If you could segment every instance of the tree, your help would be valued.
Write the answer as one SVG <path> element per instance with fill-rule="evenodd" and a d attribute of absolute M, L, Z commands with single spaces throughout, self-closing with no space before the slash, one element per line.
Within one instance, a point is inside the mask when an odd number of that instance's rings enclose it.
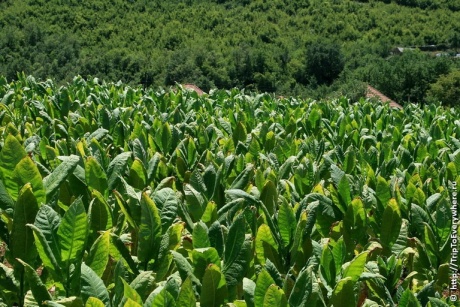
<path fill-rule="evenodd" d="M 306 59 L 306 70 L 307 76 L 314 76 L 319 86 L 324 84 L 331 85 L 343 70 L 345 61 L 339 45 L 335 43 L 323 42 L 315 42 L 307 46 Z"/>
<path fill-rule="evenodd" d="M 432 84 L 428 92 L 427 100 L 431 102 L 442 102 L 442 104 L 452 106 L 460 106 L 460 70 L 455 70 L 448 74 L 441 76 L 436 82 Z"/>

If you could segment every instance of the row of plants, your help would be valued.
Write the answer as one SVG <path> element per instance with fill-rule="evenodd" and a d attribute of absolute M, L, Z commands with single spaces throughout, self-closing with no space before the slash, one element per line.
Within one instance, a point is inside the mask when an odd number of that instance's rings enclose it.
<path fill-rule="evenodd" d="M 183 89 L 160 90 L 133 88 L 120 83 L 108 83 L 76 77 L 69 85 L 58 87 L 50 80 L 39 82 L 23 75 L 12 84 L 0 77 L 0 238 L 2 246 L 0 269 L 0 305 L 43 306 L 341 306 L 450 306 L 449 298 L 452 215 L 450 204 L 450 184 L 460 184 L 460 123 L 457 110 L 430 105 L 423 109 L 411 104 L 401 110 L 362 99 L 356 102 L 343 98 L 331 101 L 302 100 L 240 91 L 215 91 L 203 96 Z"/>

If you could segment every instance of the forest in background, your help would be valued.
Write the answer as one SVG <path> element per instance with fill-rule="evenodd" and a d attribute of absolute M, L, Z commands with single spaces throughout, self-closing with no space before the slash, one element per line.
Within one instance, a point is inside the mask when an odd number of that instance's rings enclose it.
<path fill-rule="evenodd" d="M 200 0 L 173 1 L 119 0 L 0 0 L 0 73 L 10 81 L 16 79 L 19 71 L 42 79 L 51 78 L 63 84 L 79 74 L 85 78 L 95 77 L 110 81 L 120 80 L 129 84 L 158 87 L 191 82 L 207 91 L 213 88 L 242 88 L 264 92 L 275 92 L 279 95 L 308 96 L 316 99 L 344 95 L 354 99 L 363 95 L 366 83 L 371 84 L 388 96 L 402 104 L 407 101 L 423 103 L 441 100 L 446 104 L 456 105 L 460 96 L 460 59 L 454 57 L 460 52 L 460 0 L 398 0 L 394 1 L 302 0 L 298 1 Z M 430 51 L 407 50 L 398 56 L 393 53 L 394 47 L 418 47 L 436 45 Z"/>

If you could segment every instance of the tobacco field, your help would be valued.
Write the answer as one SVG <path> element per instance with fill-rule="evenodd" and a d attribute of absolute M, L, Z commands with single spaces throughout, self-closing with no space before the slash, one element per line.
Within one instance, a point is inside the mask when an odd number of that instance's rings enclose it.
<path fill-rule="evenodd" d="M 15 82 L 0 79 L 0 306 L 204 306 L 266 307 L 271 306 L 451 306 L 450 295 L 452 238 L 457 210 L 452 210 L 452 182 L 460 183 L 460 112 L 435 105 L 407 105 L 401 110 L 369 100 L 351 101 L 345 99 L 319 101 L 276 97 L 272 95 L 218 90 L 202 96 L 184 89 L 168 90 L 145 89 L 77 77 L 65 86 L 58 86 L 50 80 L 40 82 L 24 75 Z"/>

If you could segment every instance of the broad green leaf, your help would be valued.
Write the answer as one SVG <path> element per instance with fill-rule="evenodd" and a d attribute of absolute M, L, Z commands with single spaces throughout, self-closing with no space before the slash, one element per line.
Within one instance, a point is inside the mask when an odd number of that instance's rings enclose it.
<path fill-rule="evenodd" d="M 151 271 L 143 271 L 138 274 L 130 284 L 130 287 L 136 291 L 140 296 L 144 301 L 149 295 L 157 286 L 155 282 L 155 275 L 156 274 Z"/>
<path fill-rule="evenodd" d="M 293 240 L 294 235 L 296 228 L 296 221 L 293 209 L 291 205 L 287 202 L 282 202 L 279 208 L 278 215 L 278 223 L 281 237 L 285 246 L 289 246 Z"/>
<path fill-rule="evenodd" d="M 49 246 L 53 254 L 58 262 L 61 260 L 60 255 L 59 239 L 57 234 L 59 226 L 61 222 L 61 218 L 57 212 L 47 205 L 40 206 L 40 208 L 35 219 L 34 225 L 41 231 Z"/>
<path fill-rule="evenodd" d="M 367 257 L 369 252 L 367 251 L 361 253 L 352 260 L 344 270 L 342 276 L 344 279 L 348 277 L 354 282 L 357 281 L 364 270 L 364 267 L 366 263 Z"/>
<path fill-rule="evenodd" d="M 108 196 L 108 186 L 107 177 L 104 171 L 98 161 L 93 157 L 88 157 L 85 164 L 85 175 L 86 183 L 91 190 L 95 190 L 99 192 L 106 197 Z"/>
<path fill-rule="evenodd" d="M 325 244 L 323 248 L 322 254 L 320 259 L 321 271 L 329 286 L 334 286 L 335 284 L 336 273 L 336 268 L 334 260 L 334 257 L 330 248 L 329 249 L 329 245 Z"/>
<path fill-rule="evenodd" d="M 122 177 L 126 169 L 128 162 L 128 161 L 132 154 L 131 152 L 123 152 L 115 157 L 109 164 L 107 170 L 107 179 L 108 189 L 111 190 L 115 189 L 117 185 L 119 182 L 119 178 Z M 103 191 L 100 192 L 103 193 Z"/>
<path fill-rule="evenodd" d="M 200 305 L 204 307 L 218 307 L 222 305 L 225 301 L 227 297 L 227 287 L 224 275 L 221 272 L 218 266 L 211 264 L 206 270 L 203 279 L 200 298 Z"/>
<path fill-rule="evenodd" d="M 111 233 L 111 239 L 112 245 L 111 243 L 110 251 L 111 255 L 117 254 L 123 258 L 126 262 L 126 264 L 128 264 L 130 270 L 135 274 L 139 274 L 139 271 L 137 265 L 134 261 L 130 253 L 130 252 L 123 241 L 122 241 L 120 237 L 113 233 Z M 118 260 L 121 258 L 119 257 L 116 259 Z"/>
<path fill-rule="evenodd" d="M 90 297 L 97 298 L 103 302 L 105 306 L 111 306 L 109 295 L 108 291 L 101 278 L 88 266 L 84 263 L 82 263 L 81 268 L 81 295 L 85 303 Z"/>
<path fill-rule="evenodd" d="M 258 274 L 254 293 L 254 306 L 257 307 L 263 307 L 264 305 L 264 301 L 267 291 L 271 285 L 275 285 L 274 281 L 268 272 L 264 269 Z"/>
<path fill-rule="evenodd" d="M 200 221 L 194 225 L 192 236 L 193 246 L 194 249 L 199 248 L 203 248 L 210 247 L 210 244 L 208 232 L 208 227 L 201 221 Z"/>
<path fill-rule="evenodd" d="M 99 231 L 104 231 L 108 230 L 113 227 L 112 214 L 112 209 L 103 196 L 99 191 L 93 190 L 92 193 L 93 199 L 90 204 L 88 218 L 90 222 L 89 228 L 90 234 L 91 232 L 90 242 L 96 239 Z"/>
<path fill-rule="evenodd" d="M 216 250 L 212 248 L 200 248 L 192 250 L 191 255 L 192 262 L 194 270 L 194 274 L 197 278 L 201 280 L 204 274 L 207 267 L 211 264 L 216 264 L 220 269 L 221 265 L 221 261 L 219 256 Z"/>
<path fill-rule="evenodd" d="M 46 192 L 46 197 L 49 202 L 51 197 L 56 191 L 57 191 L 62 183 L 66 180 L 69 175 L 73 173 L 73 172 L 80 160 L 79 156 L 73 155 L 69 155 L 71 156 L 65 158 L 63 162 L 49 175 L 43 178 L 43 185 Z"/>
<path fill-rule="evenodd" d="M 389 249 L 391 248 L 398 238 L 399 233 L 401 228 L 402 220 L 400 210 L 398 205 L 395 199 L 391 199 L 385 209 L 383 215 L 382 225 L 381 230 L 380 239 L 383 246 Z"/>
<path fill-rule="evenodd" d="M 400 307 L 417 307 L 421 306 L 414 294 L 412 292 L 410 288 L 407 288 L 402 294 L 399 300 L 399 304 L 397 305 Z"/>
<path fill-rule="evenodd" d="M 376 193 L 377 198 L 380 200 L 381 204 L 385 207 L 390 200 L 391 199 L 391 195 L 390 188 L 388 183 L 383 177 L 379 176 L 378 176 L 377 180 Z"/>
<path fill-rule="evenodd" d="M 105 270 L 109 260 L 110 242 L 110 231 L 105 231 L 94 243 L 91 248 L 87 260 L 86 258 L 86 263 L 98 276 L 102 278 L 102 276 Z"/>
<path fill-rule="evenodd" d="M 87 301 L 86 302 L 85 307 L 105 307 L 104 303 L 99 299 L 94 297 L 89 297 Z"/>
<path fill-rule="evenodd" d="M 271 181 L 267 181 L 264 186 L 261 192 L 260 199 L 263 202 L 267 209 L 272 216 L 277 208 L 277 203 L 278 197 L 277 190 L 275 184 Z"/>
<path fill-rule="evenodd" d="M 163 124 L 161 132 L 161 148 L 164 155 L 168 154 L 170 150 L 172 142 L 172 134 L 171 129 L 169 123 L 168 124 L 167 122 Z"/>
<path fill-rule="evenodd" d="M 288 305 L 287 299 L 284 293 L 284 291 L 277 286 L 273 284 L 271 285 L 270 285 L 265 295 L 263 305 L 265 307 L 279 306 L 280 307 L 287 307 Z"/>
<path fill-rule="evenodd" d="M 30 183 L 35 197 L 39 206 L 46 203 L 46 196 L 41 175 L 36 165 L 30 157 L 26 156 L 17 164 L 14 170 L 14 177 L 17 181 L 19 189 L 25 185 L 25 184 Z"/>
<path fill-rule="evenodd" d="M 10 134 L 5 138 L 4 144 L 0 153 L 0 170 L 2 177 L 2 181 L 6 189 L 11 197 L 16 200 L 18 196 L 18 191 L 19 189 L 18 184 L 14 177 L 15 177 L 14 172 L 16 166 L 27 154 L 23 147 L 20 143 L 17 138 Z"/>
<path fill-rule="evenodd" d="M 79 258 L 84 249 L 88 231 L 87 215 L 81 199 L 77 199 L 69 208 L 65 214 L 59 226 L 57 234 L 59 239 L 59 244 L 61 252 L 61 259 L 65 262 L 71 262 Z"/>
<path fill-rule="evenodd" d="M 255 305 L 255 293 L 256 283 L 252 280 L 247 278 L 243 278 L 243 286 L 244 298 L 246 303 L 248 307 L 254 307 Z"/>
<path fill-rule="evenodd" d="M 15 203 L 10 195 L 6 189 L 3 180 L 0 180 L 0 208 L 1 210 L 5 210 L 9 208 L 13 208 Z M 0 175 L 1 177 L 1 173 Z"/>
<path fill-rule="evenodd" d="M 30 184 L 26 184 L 19 193 L 14 212 L 12 230 L 10 236 L 10 241 L 9 248 L 13 258 L 19 258 L 24 261 L 31 262 L 36 254 L 34 244 L 34 239 L 32 229 L 31 229 L 25 225 L 33 223 L 39 208 L 38 204 Z"/>
<path fill-rule="evenodd" d="M 254 175 L 254 167 L 252 164 L 248 164 L 244 170 L 236 177 L 229 188 L 230 189 L 238 189 L 245 190 L 247 186 Z"/>
<path fill-rule="evenodd" d="M 153 199 L 155 204 L 158 208 L 160 212 L 161 221 L 162 229 L 162 233 L 166 232 L 166 231 L 172 224 L 177 215 L 179 204 L 176 194 L 173 189 L 169 188 L 164 188 L 157 191 L 153 194 Z"/>
<path fill-rule="evenodd" d="M 246 129 L 243 123 L 239 121 L 236 126 L 234 131 L 233 132 L 232 136 L 235 146 L 240 142 L 245 143 L 247 138 L 247 134 Z"/>
<path fill-rule="evenodd" d="M 200 220 L 202 215 L 203 215 L 205 209 L 206 201 L 203 195 L 202 195 L 197 191 L 189 184 L 185 184 L 184 187 L 184 192 L 188 210 L 192 218 L 195 222 Z"/>
<path fill-rule="evenodd" d="M 230 265 L 226 266 L 224 272 L 228 287 L 237 286 L 243 279 L 249 269 L 250 263 L 253 258 L 253 239 L 251 234 L 246 234 L 244 240 L 243 246 L 242 246 L 238 255 L 234 261 Z"/>
<path fill-rule="evenodd" d="M 356 307 L 356 301 L 354 287 L 354 280 L 350 277 L 346 277 L 339 281 L 334 289 L 331 297 L 330 302 L 333 306 Z"/>
<path fill-rule="evenodd" d="M 165 289 L 164 289 L 158 293 L 153 300 L 151 307 L 172 307 L 176 306 L 176 303 L 173 296 Z"/>
<path fill-rule="evenodd" d="M 289 300 L 289 306 L 304 306 L 307 304 L 308 300 L 312 293 L 313 281 L 313 277 L 312 268 L 311 266 L 302 270 L 299 275 L 295 283 L 290 295 Z"/>
<path fill-rule="evenodd" d="M 225 249 L 223 258 L 224 262 L 223 272 L 226 272 L 239 255 L 244 242 L 246 227 L 245 219 L 243 214 L 239 214 L 230 226 L 227 238 L 225 242 Z"/>
<path fill-rule="evenodd" d="M 180 290 L 177 300 L 176 305 L 182 307 L 196 307 L 196 300 L 195 295 L 193 289 L 192 281 L 190 278 L 186 278 L 181 287 Z"/>
<path fill-rule="evenodd" d="M 128 183 L 136 189 L 141 189 L 145 188 L 147 179 L 147 176 L 145 168 L 142 162 L 137 158 L 135 158 L 134 162 L 133 162 L 129 171 L 129 178 Z"/>
<path fill-rule="evenodd" d="M 224 238 L 221 223 L 220 225 L 219 221 L 215 221 L 211 226 L 209 229 L 209 237 L 211 246 L 215 248 L 218 252 L 220 256 L 224 259 L 224 268 L 225 266 L 225 256 L 221 256 L 224 254 Z"/>
<path fill-rule="evenodd" d="M 25 275 L 30 287 L 35 300 L 38 302 L 39 306 L 44 306 L 43 302 L 52 299 L 51 296 L 48 291 L 46 286 L 43 283 L 37 273 L 30 265 L 18 258 L 17 260 L 24 266 L 25 270 Z"/>
<path fill-rule="evenodd" d="M 200 285 L 201 285 L 201 283 L 198 279 L 193 273 L 193 268 L 192 266 L 183 255 L 175 251 L 171 251 L 172 256 L 173 255 L 176 266 L 179 272 L 182 279 L 183 280 L 187 279 L 185 278 L 190 278 L 195 284 Z"/>
<path fill-rule="evenodd" d="M 50 269 L 55 272 L 57 276 L 62 277 L 61 267 L 56 257 L 60 257 L 60 253 L 55 254 L 45 237 L 42 231 L 33 224 L 27 224 L 27 226 L 31 228 L 33 232 L 36 247 L 41 260 L 42 260 L 43 264 L 46 268 Z"/>
<path fill-rule="evenodd" d="M 141 306 L 142 306 L 142 300 L 141 296 L 137 293 L 137 291 L 132 288 L 124 279 L 121 279 L 123 284 L 124 290 L 124 298 L 129 299 L 130 299 L 135 302 Z"/>
<path fill-rule="evenodd" d="M 276 242 L 268 225 L 263 224 L 258 228 L 255 244 L 257 259 L 261 265 L 265 264 L 266 259 L 270 259 L 280 271 L 282 267 L 281 260 L 280 256 L 278 252 L 278 246 Z"/>
<path fill-rule="evenodd" d="M 161 237 L 161 221 L 158 210 L 155 204 L 151 198 L 144 192 L 142 196 L 140 204 L 141 206 L 141 223 L 139 228 L 138 247 L 138 255 L 139 261 L 143 262 L 147 262 L 157 255 L 160 247 Z"/>

